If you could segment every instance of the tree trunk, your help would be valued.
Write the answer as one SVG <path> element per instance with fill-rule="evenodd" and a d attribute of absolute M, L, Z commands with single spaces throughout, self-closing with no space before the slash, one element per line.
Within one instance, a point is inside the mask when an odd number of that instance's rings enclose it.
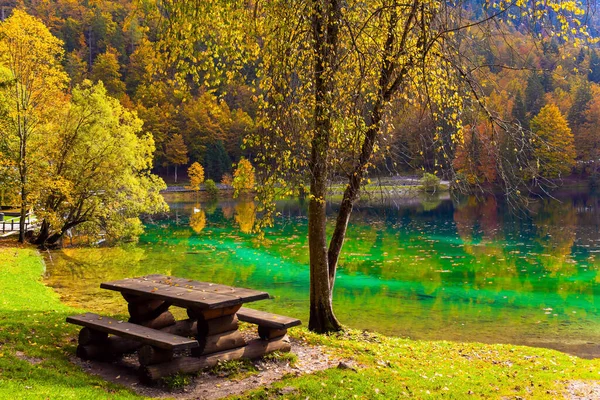
<path fill-rule="evenodd" d="M 310 163 L 311 179 L 308 218 L 308 227 L 310 262 L 310 307 L 309 330 L 321 333 L 340 330 L 341 326 L 334 314 L 332 304 L 332 285 L 329 278 L 329 270 L 326 229 L 326 185 L 328 170 L 327 164 L 328 160 L 329 144 L 332 126 L 331 121 L 333 86 L 333 67 L 336 55 L 338 37 L 339 7 L 337 0 L 329 0 L 322 9 L 320 0 L 315 2 L 315 9 L 313 17 L 313 27 L 315 58 L 314 69 L 315 91 L 314 134 L 311 144 L 311 158 Z"/>
<path fill-rule="evenodd" d="M 27 155 L 26 147 L 27 143 L 26 136 L 22 135 L 21 143 L 20 148 L 20 172 L 21 194 L 20 220 L 19 223 L 19 243 L 25 243 L 25 222 L 27 211 L 27 172 L 26 153 Z"/>
<path fill-rule="evenodd" d="M 393 79 L 392 76 L 397 67 L 393 60 L 395 37 L 395 31 L 398 21 L 397 13 L 393 10 L 388 21 L 387 39 L 383 49 L 384 53 L 379 78 L 379 96 L 373 106 L 370 119 L 361 148 L 360 156 L 349 177 L 349 181 L 344 193 L 328 252 L 330 288 L 333 288 L 338 261 L 345 237 L 349 220 L 354 204 L 359 197 L 362 181 L 367 170 L 367 166 L 373 154 L 379 127 L 383 119 L 383 105 L 387 103 L 395 92 L 399 90 L 408 71 L 405 65 Z M 409 29 L 415 18 L 418 1 L 414 1 L 405 30 Z M 400 43 L 400 48 L 404 48 L 406 41 L 404 36 Z"/>
<path fill-rule="evenodd" d="M 49 232 L 50 227 L 46 220 L 43 220 L 38 234 L 32 241 L 33 244 L 39 245 L 43 247 L 50 235 L 50 230 Z"/>
<path fill-rule="evenodd" d="M 177 165 L 175 165 L 174 180 L 175 183 L 177 183 Z"/>

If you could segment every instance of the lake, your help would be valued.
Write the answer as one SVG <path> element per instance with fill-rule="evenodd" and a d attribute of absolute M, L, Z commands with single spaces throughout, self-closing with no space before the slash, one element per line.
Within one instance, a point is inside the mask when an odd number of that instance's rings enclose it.
<path fill-rule="evenodd" d="M 334 309 L 341 322 L 350 327 L 417 339 L 433 339 L 521 344 L 553 348 L 584 357 L 600 357 L 600 316 L 595 296 L 600 293 L 600 203 L 598 197 L 584 193 L 562 193 L 557 198 L 535 201 L 526 212 L 516 213 L 494 198 L 467 197 L 457 201 L 440 197 L 383 199 L 374 198 L 359 205 L 353 215 L 341 259 L 334 292 Z M 46 254 L 46 283 L 55 289 L 65 302 L 88 310 L 126 314 L 125 302 L 114 292 L 98 289 L 101 281 L 154 273 L 160 273 L 268 291 L 274 299 L 253 303 L 252 307 L 293 316 L 308 322 L 309 282 L 306 204 L 296 200 L 279 201 L 276 225 L 266 231 L 264 241 L 252 234 L 256 205 L 251 201 L 223 201 L 209 204 L 196 202 L 192 197 L 168 197 L 171 209 L 169 217 L 151 222 L 137 244 L 100 248 L 70 248 Z M 333 216 L 338 205 L 329 204 L 329 211 Z"/>

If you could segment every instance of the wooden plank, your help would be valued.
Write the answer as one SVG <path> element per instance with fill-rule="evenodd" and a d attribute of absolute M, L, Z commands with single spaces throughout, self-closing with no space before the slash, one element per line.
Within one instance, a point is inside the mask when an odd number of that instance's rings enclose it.
<path fill-rule="evenodd" d="M 244 358 L 253 359 L 258 358 L 275 351 L 288 352 L 291 350 L 290 340 L 286 335 L 275 340 L 269 341 L 258 339 L 252 340 L 244 347 L 228 350 L 199 357 L 178 357 L 169 362 L 142 367 L 140 371 L 143 379 L 147 381 L 153 381 L 162 377 L 178 373 L 194 373 L 206 368 L 214 367 L 219 361 L 223 361 Z"/>
<path fill-rule="evenodd" d="M 187 288 L 200 291 L 227 295 L 231 295 L 242 298 L 247 302 L 257 300 L 268 298 L 268 294 L 265 292 L 245 288 L 241 288 L 224 285 L 207 282 L 203 282 L 182 278 L 173 277 L 163 275 L 155 274 L 143 277 L 158 283 Z"/>
<path fill-rule="evenodd" d="M 208 291 L 197 290 L 192 287 L 184 287 L 160 283 L 158 279 L 151 279 L 144 277 L 139 278 L 132 278 L 109 282 L 102 283 L 101 288 L 118 291 L 122 293 L 134 295 L 140 295 L 156 299 L 161 299 L 169 302 L 175 305 L 186 308 L 202 308 L 213 309 L 227 307 L 241 304 L 250 301 L 265 299 L 269 297 L 266 292 L 252 291 L 255 294 L 244 292 L 243 296 L 239 296 L 235 293 L 215 293 Z"/>
<path fill-rule="evenodd" d="M 91 328 L 95 330 L 112 334 L 125 338 L 132 339 L 160 348 L 170 350 L 176 350 L 198 347 L 198 342 L 195 340 L 167 333 L 157 330 L 126 322 L 117 320 L 109 317 L 103 317 L 99 315 L 91 313 L 86 313 L 81 315 L 67 317 L 66 321 L 74 324 Z"/>
<path fill-rule="evenodd" d="M 238 319 L 242 321 L 247 322 L 274 329 L 286 329 L 295 326 L 301 325 L 301 321 L 297 319 L 289 317 L 252 309 L 243 307 L 237 312 Z"/>

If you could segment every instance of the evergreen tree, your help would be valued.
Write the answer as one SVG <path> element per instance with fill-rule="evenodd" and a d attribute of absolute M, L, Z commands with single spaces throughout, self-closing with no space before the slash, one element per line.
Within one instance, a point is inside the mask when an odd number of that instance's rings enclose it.
<path fill-rule="evenodd" d="M 585 111 L 589 108 L 589 104 L 592 99 L 592 95 L 590 86 L 587 82 L 583 82 L 577 89 L 574 98 L 573 103 L 569 111 L 568 117 L 568 121 L 571 127 L 574 128 L 581 126 L 582 124 L 586 122 Z"/>
<path fill-rule="evenodd" d="M 231 160 L 221 140 L 214 143 L 208 144 L 204 159 L 204 163 L 206 175 L 212 179 L 218 181 L 225 173 L 229 173 L 231 170 Z"/>
<path fill-rule="evenodd" d="M 592 50 L 590 56 L 590 62 L 588 76 L 588 80 L 595 83 L 600 83 L 600 58 L 595 50 Z"/>
<path fill-rule="evenodd" d="M 527 85 L 525 91 L 525 107 L 529 116 L 531 117 L 537 115 L 543 106 L 544 100 L 544 87 L 541 80 L 540 76 L 535 71 L 527 78 Z"/>
<path fill-rule="evenodd" d="M 579 66 L 585 59 L 586 53 L 584 49 L 585 48 L 581 48 L 578 54 L 576 60 L 576 62 Z"/>
<path fill-rule="evenodd" d="M 554 85 L 552 75 L 552 71 L 550 70 L 544 70 L 541 77 L 541 82 L 544 92 L 547 93 L 552 92 L 554 89 Z M 554 69 L 553 67 L 552 70 Z"/>
<path fill-rule="evenodd" d="M 528 121 L 526 113 L 527 112 L 521 91 L 518 91 L 515 97 L 514 103 L 512 111 L 512 117 L 517 121 L 523 126 L 526 126 Z"/>

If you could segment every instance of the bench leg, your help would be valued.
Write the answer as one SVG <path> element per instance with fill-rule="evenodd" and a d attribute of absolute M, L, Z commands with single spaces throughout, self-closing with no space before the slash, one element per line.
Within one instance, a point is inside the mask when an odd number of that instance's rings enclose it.
<path fill-rule="evenodd" d="M 258 334 L 261 339 L 265 340 L 269 340 L 281 337 L 287 334 L 287 329 L 276 329 L 259 325 L 258 328 Z"/>
<path fill-rule="evenodd" d="M 93 344 L 101 343 L 106 342 L 108 337 L 108 333 L 99 331 L 86 327 L 85 327 L 80 330 L 78 338 L 78 343 L 83 346 Z"/>
<path fill-rule="evenodd" d="M 138 358 L 141 366 L 146 366 L 166 362 L 173 360 L 173 350 L 167 350 L 161 349 L 148 345 L 143 345 L 138 351 Z"/>
<path fill-rule="evenodd" d="M 249 342 L 247 346 L 199 357 L 181 357 L 175 358 L 171 361 L 164 363 L 145 366 L 140 369 L 142 380 L 149 382 L 156 380 L 162 377 L 178 373 L 193 373 L 215 366 L 219 361 L 232 360 L 243 358 L 255 359 L 275 351 L 286 352 L 290 351 L 291 347 L 288 336 L 284 336 L 271 341 L 265 341 L 260 339 L 256 339 Z"/>

